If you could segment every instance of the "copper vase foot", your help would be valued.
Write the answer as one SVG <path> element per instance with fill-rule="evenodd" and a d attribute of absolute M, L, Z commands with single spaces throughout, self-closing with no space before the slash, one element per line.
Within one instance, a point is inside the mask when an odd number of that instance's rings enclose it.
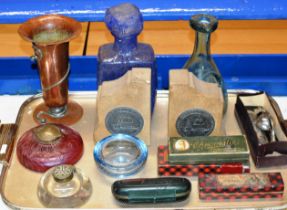
<path fill-rule="evenodd" d="M 67 125 L 71 125 L 74 124 L 80 120 L 83 114 L 83 110 L 81 106 L 77 103 L 74 101 L 70 100 L 67 105 L 67 110 L 63 117 L 58 117 L 60 118 L 53 117 L 47 114 L 44 114 L 49 112 L 49 107 L 48 107 L 43 103 L 42 103 L 35 108 L 33 115 L 34 121 L 39 124 L 40 124 L 38 113 L 41 112 L 43 112 L 43 114 L 41 114 L 41 118 L 50 123 L 55 123 Z"/>

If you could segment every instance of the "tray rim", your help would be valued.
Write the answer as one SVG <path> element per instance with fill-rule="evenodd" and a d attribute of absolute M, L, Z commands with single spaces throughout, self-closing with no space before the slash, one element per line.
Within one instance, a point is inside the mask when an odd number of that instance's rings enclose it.
<path fill-rule="evenodd" d="M 9 169 L 9 164 L 11 159 L 12 153 L 11 153 L 7 160 L 0 160 L 0 165 L 2 166 L 2 170 L 0 176 L 0 192 L 1 198 L 7 207 L 13 209 L 26 209 L 37 210 L 41 208 L 18 206 L 9 201 L 4 193 L 4 184 L 7 173 Z M 24 101 L 20 107 L 15 121 L 15 125 L 19 125 L 20 122 L 24 113 L 23 112 L 27 105 L 35 101 L 40 99 L 42 96 L 42 92 L 31 96 Z M 96 96 L 98 91 L 69 91 L 69 97 L 73 96 L 80 97 Z M 240 209 L 259 210 L 264 209 L 268 210 L 287 209 L 287 199 L 285 204 L 279 206 L 269 207 L 258 207 L 254 208 L 250 207 L 235 207 L 236 209 Z M 260 91 L 249 89 L 231 89 L 227 91 L 229 94 L 233 94 L 235 95 L 241 93 L 249 93 L 260 92 Z M 169 90 L 157 90 L 157 98 L 167 98 L 169 94 Z M 198 209 L 211 209 L 215 210 L 224 209 L 235 209 L 232 207 L 228 208 L 224 207 L 195 207 Z M 169 208 L 157 207 L 153 207 L 151 206 L 150 210 L 155 209 L 157 210 L 162 209 L 177 209 L 179 208 L 167 207 Z M 136 205 L 134 208 L 129 207 L 125 209 L 147 209 Z M 79 208 L 82 209 L 92 210 L 95 209 L 100 209 L 98 208 Z M 18 126 L 15 137 L 17 137 L 19 128 Z M 180 207 L 179 209 L 190 209 L 188 208 Z M 15 144 L 11 144 L 13 145 L 13 149 L 14 151 Z M 16 138 L 11 141 L 16 142 Z M 61 209 L 59 208 L 51 208 L 54 209 Z M 70 208 L 63 208 L 66 209 L 72 209 Z M 250 201 L 250 206 L 252 203 Z"/>

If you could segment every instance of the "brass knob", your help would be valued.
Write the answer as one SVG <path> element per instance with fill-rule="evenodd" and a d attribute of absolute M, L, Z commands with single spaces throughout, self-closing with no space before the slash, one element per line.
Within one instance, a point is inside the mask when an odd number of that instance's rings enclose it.
<path fill-rule="evenodd" d="M 62 183 L 64 182 L 68 182 L 73 178 L 75 169 L 74 166 L 70 165 L 59 165 L 54 168 L 52 175 L 55 181 L 58 182 Z"/>

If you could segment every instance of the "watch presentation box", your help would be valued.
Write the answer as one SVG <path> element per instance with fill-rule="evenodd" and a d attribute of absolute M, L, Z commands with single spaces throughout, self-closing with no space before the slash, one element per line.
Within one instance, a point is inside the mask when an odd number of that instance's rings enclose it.
<path fill-rule="evenodd" d="M 246 137 L 250 149 L 250 153 L 256 167 L 258 168 L 262 168 L 280 166 L 287 166 L 287 132 L 284 119 L 281 112 L 278 106 L 271 97 L 269 97 L 265 92 L 261 92 L 256 94 L 238 95 L 236 100 L 235 109 L 235 115 L 242 132 Z M 252 116 L 250 113 L 250 108 L 255 109 L 254 107 L 263 108 L 269 114 L 272 121 L 272 129 L 275 134 L 275 140 L 264 143 L 262 143 L 262 139 L 258 136 L 258 132 L 256 130 L 256 118 L 252 120 Z"/>
<path fill-rule="evenodd" d="M 250 200 L 257 200 L 261 199 L 265 201 L 272 199 L 283 199 L 284 184 L 281 173 L 251 173 L 249 174 L 230 174 L 228 175 L 224 174 L 220 175 L 214 174 L 203 174 L 199 175 L 199 199 L 207 201 L 218 201 L 227 200 L 231 201 Z"/>
<path fill-rule="evenodd" d="M 250 169 L 249 162 L 241 163 L 231 162 L 227 163 L 213 164 L 182 164 L 172 163 L 168 162 L 168 146 L 162 145 L 161 144 L 158 148 L 158 175 L 161 176 L 197 176 L 201 173 L 210 174 L 224 174 L 245 173 L 249 173 Z"/>

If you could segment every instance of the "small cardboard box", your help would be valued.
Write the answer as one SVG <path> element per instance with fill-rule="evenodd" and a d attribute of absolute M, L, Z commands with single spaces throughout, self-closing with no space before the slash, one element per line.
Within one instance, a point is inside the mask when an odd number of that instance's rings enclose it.
<path fill-rule="evenodd" d="M 279 108 L 276 108 L 276 104 L 268 95 L 263 92 L 260 93 L 244 95 L 238 95 L 235 106 L 235 115 L 237 119 L 239 125 L 242 131 L 246 136 L 252 158 L 256 167 L 258 168 L 267 167 L 283 166 L 287 165 L 287 131 L 281 114 Z M 274 129 L 277 140 L 269 143 L 260 144 L 260 140 L 256 133 L 254 128 L 253 123 L 248 113 L 247 108 L 251 106 L 259 106 L 263 107 L 271 115 L 274 125 Z"/>
<path fill-rule="evenodd" d="M 231 201 L 248 200 L 256 200 L 260 199 L 264 200 L 275 199 L 282 199 L 283 197 L 284 185 L 282 177 L 280 173 L 252 173 L 248 174 L 199 174 L 199 199 L 207 201 L 220 201 L 227 200 Z"/>
<path fill-rule="evenodd" d="M 202 164 L 200 163 L 208 164 L 212 164 L 231 162 L 240 162 L 240 163 L 249 161 L 249 151 L 247 141 L 243 135 L 234 135 L 232 136 L 208 136 L 186 137 L 170 137 L 168 142 L 169 146 L 169 150 L 168 161 L 171 163 L 196 164 Z"/>
<path fill-rule="evenodd" d="M 181 164 L 169 163 L 168 160 L 168 146 L 162 145 L 158 147 L 158 175 L 161 176 L 199 176 L 197 175 L 201 173 L 210 174 L 219 174 L 232 173 L 230 174 L 237 173 L 249 173 L 250 169 L 249 166 L 249 162 L 243 163 L 231 163 L 209 164 Z"/>
<path fill-rule="evenodd" d="M 224 108 L 224 99 L 221 88 L 215 83 L 206 82 L 199 79 L 191 72 L 186 69 L 171 69 L 169 72 L 169 95 L 168 118 L 168 132 L 169 136 L 204 136 L 202 135 L 220 136 L 225 134 L 223 122 Z"/>
<path fill-rule="evenodd" d="M 151 126 L 151 69 L 147 68 L 134 68 L 118 79 L 103 82 L 98 91 L 96 107 L 96 124 L 94 132 L 94 140 L 96 142 L 112 134 L 119 133 L 127 134 L 138 137 L 148 145 L 150 144 Z"/>

